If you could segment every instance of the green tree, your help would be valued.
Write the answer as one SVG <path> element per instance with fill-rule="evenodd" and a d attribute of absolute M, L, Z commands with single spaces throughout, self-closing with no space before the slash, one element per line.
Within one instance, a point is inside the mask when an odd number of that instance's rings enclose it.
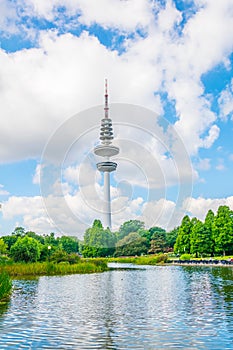
<path fill-rule="evenodd" d="M 6 254 L 7 252 L 8 247 L 6 243 L 4 242 L 3 238 L 0 238 L 0 254 Z"/>
<path fill-rule="evenodd" d="M 79 240 L 75 237 L 67 236 L 63 236 L 59 239 L 59 243 L 61 244 L 63 250 L 67 252 L 68 254 L 73 253 L 77 253 L 79 248 L 78 241 Z"/>
<path fill-rule="evenodd" d="M 45 240 L 43 236 L 39 235 L 32 231 L 29 231 L 25 233 L 26 236 L 31 237 L 35 239 L 42 244 L 46 243 L 45 242 Z"/>
<path fill-rule="evenodd" d="M 109 256 L 113 254 L 115 250 L 116 237 L 115 233 L 111 232 L 109 228 L 105 229 L 104 229 L 100 220 L 95 220 L 92 227 L 87 229 L 85 232 L 84 237 L 84 243 L 82 247 L 82 253 L 84 257 L 100 257 Z"/>
<path fill-rule="evenodd" d="M 39 259 L 40 255 L 40 250 L 39 246 L 40 246 L 39 242 L 35 239 L 31 237 L 26 236 L 24 237 L 19 237 L 13 246 L 11 247 L 10 252 L 10 256 L 17 262 L 21 261 L 24 262 L 35 262 Z"/>
<path fill-rule="evenodd" d="M 56 238 L 54 233 L 53 232 L 48 235 L 44 236 L 44 244 L 51 245 L 49 246 L 54 246 L 54 247 L 59 245 L 59 239 Z"/>
<path fill-rule="evenodd" d="M 151 234 L 149 230 L 144 229 L 140 229 L 137 231 L 140 236 L 146 238 L 148 242 L 148 246 L 149 245 L 151 238 Z"/>
<path fill-rule="evenodd" d="M 227 206 L 220 206 L 215 217 L 213 225 L 213 235 L 215 247 L 215 251 L 216 253 L 220 253 L 224 255 L 233 253 L 233 211 Z"/>
<path fill-rule="evenodd" d="M 190 253 L 196 255 L 197 258 L 200 253 L 201 256 L 211 254 L 212 244 L 212 234 L 210 230 L 209 230 L 207 226 L 199 220 L 196 220 L 195 224 L 193 225 L 190 237 Z"/>
<path fill-rule="evenodd" d="M 18 236 L 14 235 L 6 235 L 8 236 L 3 236 L 2 238 L 6 245 L 7 245 L 8 249 L 9 252 L 11 247 L 13 245 L 14 245 L 18 238 Z"/>
<path fill-rule="evenodd" d="M 211 256 L 214 256 L 215 247 L 214 247 L 213 230 L 213 226 L 215 218 L 214 212 L 210 209 L 207 214 L 205 218 L 204 225 L 205 225 L 206 233 L 208 236 L 210 240 L 209 245 L 210 243 L 210 249 L 209 254 L 210 252 Z"/>
<path fill-rule="evenodd" d="M 128 235 L 129 233 L 133 232 L 137 232 L 141 229 L 144 229 L 145 223 L 138 220 L 131 220 L 126 222 L 121 225 L 118 234 L 118 239 L 121 239 Z"/>
<path fill-rule="evenodd" d="M 151 239 L 149 253 L 156 253 L 163 252 L 165 251 L 166 243 L 166 232 L 164 229 L 160 228 L 156 228 L 153 233 Z M 149 232 L 151 230 L 150 228 Z"/>
<path fill-rule="evenodd" d="M 131 233 L 120 240 L 116 243 L 116 247 L 115 256 L 132 256 L 139 255 L 147 253 L 148 247 L 148 241 L 145 237 L 141 237 L 138 232 L 131 232 Z"/>
<path fill-rule="evenodd" d="M 3 236 L 2 238 L 7 246 L 8 247 L 8 251 L 10 251 L 10 249 L 16 242 L 19 237 L 23 237 L 25 234 L 25 229 L 22 227 L 16 227 L 12 233 L 10 234 L 12 235 Z"/>
<path fill-rule="evenodd" d="M 22 227 L 16 227 L 12 233 L 12 235 L 15 235 L 19 237 L 23 237 L 25 234 L 25 229 Z"/>
<path fill-rule="evenodd" d="M 166 232 L 166 243 L 167 247 L 172 249 L 173 247 L 174 249 L 174 245 L 175 245 L 178 234 L 178 232 L 179 228 L 177 227 L 172 230 L 168 232 Z"/>
<path fill-rule="evenodd" d="M 178 230 L 178 233 L 176 241 L 174 248 L 175 253 L 183 254 L 184 253 L 190 253 L 190 236 L 192 227 L 192 223 L 188 215 L 185 215 L 182 221 L 181 225 Z"/>

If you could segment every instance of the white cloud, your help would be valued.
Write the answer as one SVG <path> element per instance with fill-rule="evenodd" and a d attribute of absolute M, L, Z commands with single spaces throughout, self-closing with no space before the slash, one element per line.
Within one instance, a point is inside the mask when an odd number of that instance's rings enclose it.
<path fill-rule="evenodd" d="M 218 101 L 220 108 L 220 113 L 221 111 L 220 117 L 224 120 L 225 120 L 229 117 L 233 118 L 233 80 L 232 78 L 231 83 L 229 86 L 227 86 L 226 90 L 222 91 L 218 100 Z"/>
<path fill-rule="evenodd" d="M 62 6 L 64 11 L 67 16 L 79 16 L 79 22 L 88 26 L 96 23 L 104 27 L 108 27 L 120 29 L 124 31 L 128 30 L 132 31 L 139 27 L 147 26 L 152 18 L 150 3 L 148 1 L 140 0 L 135 1 L 131 0 L 124 1 L 120 0 L 100 0 L 97 2 L 94 0 L 62 0 L 64 1 L 56 0 L 52 2 L 44 0 L 25 0 L 26 7 L 28 4 L 28 11 L 32 11 L 33 14 L 51 21 L 56 21 L 58 17 L 60 19 L 57 9 Z M 120 17 L 115 15 L 120 12 Z"/>
<path fill-rule="evenodd" d="M 152 14 L 150 10 L 149 2 L 142 0 L 133 1 L 133 0 L 122 1 L 120 0 L 100 0 L 97 2 L 94 0 L 84 1 L 86 0 L 80 0 L 78 1 L 81 11 L 80 22 L 87 25 L 90 25 L 94 23 L 97 23 L 103 26 L 103 27 L 118 28 L 122 30 L 132 31 L 139 27 L 143 27 L 147 26 L 152 18 Z M 115 16 L 118 12 L 121 16 Z"/>
<path fill-rule="evenodd" d="M 10 194 L 7 190 L 5 190 L 3 185 L 1 183 L 0 185 L 0 196 L 6 196 Z"/>
<path fill-rule="evenodd" d="M 218 165 L 217 163 L 216 168 L 218 171 L 222 171 L 226 169 L 224 162 L 224 160 L 225 159 L 221 158 L 219 159 L 218 160 Z"/>
<path fill-rule="evenodd" d="M 39 157 L 47 141 L 59 126 L 77 112 L 102 103 L 104 78 L 108 77 L 110 81 L 110 101 L 134 104 L 148 107 L 162 115 L 163 111 L 159 93 L 164 91 L 177 110 L 175 128 L 179 135 L 179 140 L 174 139 L 175 131 L 172 126 L 164 135 L 157 129 L 158 140 L 133 128 L 132 136 L 121 129 L 116 132 L 118 140 L 125 138 L 133 147 L 119 155 L 119 165 L 124 163 L 114 178 L 118 181 L 126 181 L 132 185 L 152 189 L 184 182 L 199 176 L 187 164 L 187 153 L 182 151 L 187 149 L 190 155 L 197 155 L 201 147 L 210 148 L 219 135 L 219 129 L 216 123 L 217 116 L 211 109 L 210 97 L 206 95 L 201 80 L 203 74 L 209 72 L 219 63 L 227 64 L 229 55 L 232 49 L 232 34 L 233 25 L 231 0 L 221 2 L 209 0 L 196 1 L 198 11 L 189 18 L 180 36 L 176 30 L 176 26 L 182 19 L 182 13 L 177 10 L 172 1 L 167 1 L 164 9 L 157 8 L 157 14 L 153 14 L 153 4 L 148 1 L 92 0 L 56 0 L 52 2 L 44 0 L 22 0 L 8 7 L 4 1 L 0 1 L 1 18 L 0 27 L 7 32 L 19 31 L 23 26 L 18 24 L 20 11 L 16 11 L 16 7 L 24 5 L 24 14 L 36 16 L 40 19 L 59 22 L 64 25 L 57 10 L 59 6 L 64 6 L 67 14 L 81 16 L 75 18 L 77 27 L 82 23 L 86 24 L 97 23 L 104 28 L 111 28 L 131 32 L 143 26 L 146 36 L 142 37 L 136 33 L 132 39 L 128 38 L 124 43 L 125 51 L 120 54 L 102 45 L 95 36 L 88 33 L 88 27 L 78 38 L 71 34 L 60 35 L 55 31 L 38 31 L 39 42 L 36 48 L 10 53 L 0 50 L 0 103 L 2 115 L 0 133 L 0 162 Z M 88 195 L 95 209 L 97 198 L 101 198 L 100 174 L 94 170 L 67 162 L 64 173 L 65 187 L 65 200 L 73 210 L 78 210 L 82 220 L 89 224 L 93 217 L 93 211 L 86 208 L 83 198 Z M 7 219 L 14 210 L 24 217 L 25 223 L 45 227 L 48 223 L 37 198 L 10 197 L 6 204 L 4 214 Z M 76 220 L 63 211 L 64 204 L 60 199 L 51 199 L 50 208 L 54 214 L 59 213 L 59 225 L 65 229 L 65 222 L 72 232 L 75 230 Z M 119 197 L 120 191 L 114 191 L 114 198 L 116 205 L 125 204 L 124 217 L 137 216 L 143 204 L 138 197 L 130 202 L 125 196 Z M 232 113 L 232 88 L 230 85 L 221 95 L 219 101 L 223 117 Z M 81 163 L 86 155 L 86 144 L 91 149 L 95 141 L 90 130 L 86 130 L 88 135 L 79 141 L 77 158 Z M 60 135 L 59 143 L 55 145 L 55 154 L 61 152 L 68 138 L 79 131 L 75 129 Z M 74 194 L 73 189 L 81 172 L 82 176 L 82 191 Z M 154 127 L 155 117 L 145 125 L 147 131 Z M 174 206 L 169 201 L 163 203 L 169 212 Z M 39 173 L 38 166 L 32 183 L 38 183 Z M 86 120 L 83 119 L 77 126 L 84 129 Z M 31 210 L 35 205 L 35 213 L 28 213 L 25 202 Z M 209 168 L 206 159 L 199 167 Z M 125 119 L 126 124 L 132 120 L 130 113 Z M 60 194 L 61 181 L 55 183 Z M 146 211 L 151 215 L 153 204 Z M 117 222 L 124 218 L 120 213 Z M 34 28 L 25 29 L 28 34 Z M 93 184 L 96 180 L 97 184 L 93 192 Z M 6 22 L 11 24 L 6 29 Z M 16 210 L 17 204 L 22 208 Z M 166 155 L 168 150 L 172 155 Z M 185 144 L 181 145 L 180 138 Z"/>
<path fill-rule="evenodd" d="M 22 218 L 22 224 L 27 230 L 31 230 L 41 234 L 44 233 L 55 232 L 76 235 L 81 239 L 86 228 L 91 225 L 96 218 L 103 220 L 103 211 L 100 199 L 84 198 L 80 192 L 74 195 L 66 194 L 62 197 L 56 195 L 43 198 L 39 196 L 33 197 L 19 197 L 13 196 L 4 202 L 2 208 L 3 220 L 9 220 Z M 122 223 L 131 219 L 143 220 L 148 228 L 154 225 L 170 228 L 178 224 L 180 217 L 176 217 L 175 223 L 171 221 L 172 215 L 175 209 L 175 203 L 164 199 L 147 203 L 140 197 L 133 199 L 126 197 L 118 197 L 112 200 L 112 213 L 113 229 L 117 230 Z"/>
<path fill-rule="evenodd" d="M 12 34 L 18 31 L 17 28 L 16 23 L 15 23 L 17 20 L 17 13 L 15 4 L 6 0 L 0 0 L 0 14 L 1 12 L 0 21 L 0 27 L 1 31 L 6 32 L 4 33 Z"/>
<path fill-rule="evenodd" d="M 99 218 L 103 221 L 100 203 L 98 198 L 98 208 L 96 204 L 96 199 L 93 200 L 89 198 L 87 202 L 82 196 L 80 192 L 74 195 L 67 194 L 63 197 L 57 196 L 51 196 L 47 198 L 41 198 L 40 196 L 32 197 L 20 197 L 12 196 L 3 203 L 2 208 L 2 214 L 4 220 L 18 219 L 22 216 L 22 225 L 28 230 L 32 230 L 40 234 L 44 233 L 55 232 L 66 234 L 75 235 L 82 239 L 85 229 L 93 223 L 94 219 Z M 177 207 L 177 203 L 163 198 L 146 202 L 140 197 L 133 199 L 126 197 L 118 197 L 112 200 L 112 211 L 113 229 L 117 230 L 122 223 L 131 219 L 136 219 L 144 221 L 147 227 L 158 226 L 166 228 L 168 230 L 180 224 L 183 217 L 188 211 L 191 216 L 204 220 L 209 209 L 212 209 L 215 213 L 220 205 L 228 205 L 233 211 L 233 196 L 225 198 L 219 198 L 213 199 L 200 197 L 196 198 L 189 197 L 184 200 L 182 209 Z M 46 204 L 46 210 L 44 204 L 44 199 Z"/>
<path fill-rule="evenodd" d="M 216 167 L 216 168 L 218 171 L 222 171 L 226 169 L 225 168 L 224 164 L 218 164 Z"/>
<path fill-rule="evenodd" d="M 96 38 L 85 33 L 78 38 L 69 34 L 58 36 L 53 33 L 42 33 L 40 48 L 20 51 L 10 55 L 0 50 L 1 95 L 0 100 L 2 113 L 5 117 L 1 122 L 1 146 L 0 157 L 2 161 L 16 160 L 31 157 L 39 157 L 48 138 L 62 122 L 81 110 L 102 103 L 103 99 L 103 85 L 105 76 L 109 77 L 111 89 L 111 101 L 118 100 L 125 100 L 125 96 L 128 96 L 127 101 L 133 103 L 145 104 L 144 99 L 152 93 L 149 85 L 142 88 L 140 81 L 142 73 L 138 74 L 139 66 L 135 66 L 116 53 L 108 50 L 98 42 Z M 127 80 L 126 84 L 121 82 L 122 74 Z M 151 100 L 157 103 L 158 99 L 152 96 Z M 142 75 L 150 76 L 149 70 Z M 14 130 L 9 126 L 14 124 Z"/>
<path fill-rule="evenodd" d="M 211 111 L 211 107 L 200 80 L 201 76 L 219 63 L 225 61 L 232 48 L 231 32 L 232 20 L 229 0 L 219 6 L 218 2 L 205 1 L 197 13 L 192 16 L 186 24 L 182 36 L 174 36 L 175 30 L 174 26 L 182 19 L 182 15 L 169 0 L 164 9 L 158 9 L 157 18 L 152 13 L 152 4 L 142 0 L 137 1 L 101 0 L 102 6 L 94 1 L 60 1 L 53 2 L 32 0 L 24 2 L 26 11 L 32 11 L 40 17 L 50 19 L 56 17 L 56 7 L 63 6 L 71 13 L 81 13 L 81 20 L 88 24 L 94 21 L 105 27 L 118 25 L 126 30 L 134 30 L 140 22 L 149 31 L 145 38 L 128 39 L 126 51 L 120 55 L 116 51 L 112 51 L 101 45 L 97 38 L 84 32 L 79 38 L 69 34 L 59 35 L 54 32 L 39 32 L 39 48 L 20 51 L 10 55 L 2 51 L 0 52 L 1 74 L 1 109 L 5 117 L 1 124 L 1 160 L 20 159 L 27 157 L 37 157 L 41 152 L 48 137 L 61 122 L 75 113 L 90 106 L 102 103 L 102 90 L 100 86 L 107 75 L 110 79 L 111 101 L 117 101 L 140 104 L 162 112 L 161 101 L 152 93 L 165 88 L 170 99 L 175 101 L 178 120 L 175 125 L 191 155 L 196 154 L 200 147 L 210 147 L 219 135 L 218 127 L 213 125 L 217 116 Z M 13 136 L 10 124 L 14 125 L 17 133 Z M 114 15 L 122 8 L 121 16 Z M 14 136 L 14 143 L 10 138 Z M 204 134 L 209 136 L 203 138 Z M 30 143 L 31 147 L 26 147 Z"/>
<path fill-rule="evenodd" d="M 142 221 L 146 222 L 147 227 L 158 226 L 159 226 L 170 229 L 178 224 L 180 218 L 178 217 L 175 219 L 178 221 L 171 223 L 172 216 L 174 212 L 175 208 L 175 203 L 171 201 L 163 199 L 161 199 L 157 201 L 153 201 L 146 203 L 144 203 L 144 210 L 142 216 Z"/>
<path fill-rule="evenodd" d="M 161 31 L 165 33 L 171 31 L 172 28 L 176 25 L 180 24 L 180 23 L 182 20 L 182 13 L 176 9 L 175 5 L 174 5 L 173 1 L 168 0 L 164 9 L 161 9 L 158 15 L 158 26 Z"/>
<path fill-rule="evenodd" d="M 209 170 L 211 166 L 210 161 L 210 159 L 209 158 L 205 158 L 203 159 L 199 159 L 199 161 L 196 166 L 199 170 L 201 170 L 205 171 Z"/>
<path fill-rule="evenodd" d="M 229 196 L 231 197 L 223 198 L 215 198 L 215 199 L 199 197 L 197 198 L 188 198 L 184 203 L 184 207 L 191 213 L 192 217 L 196 217 L 201 220 L 203 221 L 209 209 L 212 209 L 214 213 L 216 213 L 219 206 L 224 205 L 229 206 L 230 209 L 233 210 L 233 196 Z"/>
<path fill-rule="evenodd" d="M 41 171 L 43 171 L 43 165 L 39 164 L 37 164 L 34 175 L 33 176 L 32 183 L 37 185 L 41 183 L 40 182 Z"/>

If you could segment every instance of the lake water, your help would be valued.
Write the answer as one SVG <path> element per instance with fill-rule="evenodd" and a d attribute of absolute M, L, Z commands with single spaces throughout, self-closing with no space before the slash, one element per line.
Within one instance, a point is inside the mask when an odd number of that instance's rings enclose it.
<path fill-rule="evenodd" d="M 9 305 L 0 307 L 0 349 L 108 349 L 194 349 L 203 349 L 218 350 L 233 349 L 233 269 L 229 267 L 198 267 L 164 266 L 144 267 L 125 266 L 131 269 L 119 269 L 99 274 L 79 275 L 73 275 L 58 277 L 41 277 L 35 280 L 14 280 L 14 290 Z"/>

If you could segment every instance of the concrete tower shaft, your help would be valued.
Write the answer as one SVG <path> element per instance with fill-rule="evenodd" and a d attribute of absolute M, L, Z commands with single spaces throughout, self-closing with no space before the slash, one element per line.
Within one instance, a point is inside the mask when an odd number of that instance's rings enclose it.
<path fill-rule="evenodd" d="M 105 158 L 103 161 L 96 164 L 99 171 L 104 173 L 104 201 L 105 207 L 104 211 L 105 221 L 105 226 L 111 228 L 111 208 L 110 185 L 110 172 L 115 171 L 117 167 L 117 163 L 110 160 L 110 157 L 117 155 L 119 152 L 119 148 L 111 144 L 114 138 L 113 134 L 112 121 L 109 117 L 108 94 L 107 84 L 107 80 L 105 80 L 105 105 L 104 109 L 105 113 L 105 117 L 101 121 L 100 136 L 100 140 L 101 144 L 95 147 L 94 152 L 98 156 Z"/>

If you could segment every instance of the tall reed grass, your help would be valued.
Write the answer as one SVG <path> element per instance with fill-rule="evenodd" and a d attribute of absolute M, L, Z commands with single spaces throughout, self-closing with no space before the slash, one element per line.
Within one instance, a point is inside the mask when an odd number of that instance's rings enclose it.
<path fill-rule="evenodd" d="M 10 276 L 14 277 L 21 276 L 29 276 L 52 275 L 60 275 L 82 273 L 89 273 L 102 272 L 108 270 L 107 261 L 102 260 L 102 262 L 98 261 L 82 261 L 82 259 L 79 263 L 75 264 L 70 264 L 67 262 L 56 263 L 52 262 L 22 263 L 15 263 L 8 265 L 0 265 L 0 272 L 7 272 Z"/>
<path fill-rule="evenodd" d="M 11 280 L 9 276 L 10 275 L 5 272 L 1 272 L 3 273 L 0 273 L 0 302 L 2 302 L 7 301 L 10 295 L 12 287 L 12 284 Z"/>

